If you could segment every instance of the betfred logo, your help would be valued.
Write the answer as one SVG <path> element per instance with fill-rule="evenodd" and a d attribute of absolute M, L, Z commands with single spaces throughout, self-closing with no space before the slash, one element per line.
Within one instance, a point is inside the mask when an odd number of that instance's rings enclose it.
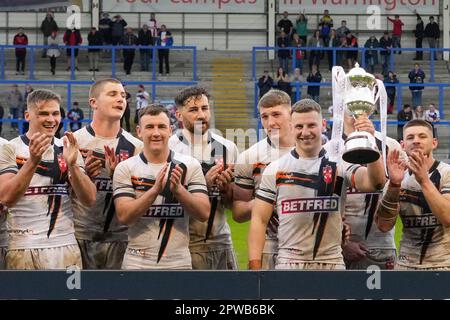
<path fill-rule="evenodd" d="M 281 213 L 284 214 L 309 213 L 318 212 L 339 212 L 339 197 L 316 197 L 314 198 L 305 198 L 285 200 L 281 201 Z"/>

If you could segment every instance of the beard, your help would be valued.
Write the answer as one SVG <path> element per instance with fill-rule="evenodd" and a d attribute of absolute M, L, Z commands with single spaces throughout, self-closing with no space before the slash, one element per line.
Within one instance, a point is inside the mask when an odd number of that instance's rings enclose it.
<path fill-rule="evenodd" d="M 207 132 L 209 128 L 209 122 L 203 121 L 201 121 L 201 124 L 206 126 L 204 128 L 196 125 L 198 123 L 200 123 L 200 121 L 197 121 L 196 123 L 192 124 L 187 122 L 185 123 L 185 127 L 187 130 L 193 134 L 197 134 L 201 129 L 201 134 L 203 134 Z M 198 128 L 200 129 L 196 129 L 196 127 Z"/>

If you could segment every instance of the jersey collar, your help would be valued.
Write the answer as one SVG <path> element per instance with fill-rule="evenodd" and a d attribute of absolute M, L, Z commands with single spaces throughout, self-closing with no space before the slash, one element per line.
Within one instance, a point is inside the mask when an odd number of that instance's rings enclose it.
<path fill-rule="evenodd" d="M 92 124 L 88 124 L 86 127 L 86 129 L 91 135 L 95 137 L 96 135 L 94 130 L 91 125 Z M 121 127 L 116 136 L 116 138 L 120 138 L 121 134 L 122 135 L 123 130 Z"/>

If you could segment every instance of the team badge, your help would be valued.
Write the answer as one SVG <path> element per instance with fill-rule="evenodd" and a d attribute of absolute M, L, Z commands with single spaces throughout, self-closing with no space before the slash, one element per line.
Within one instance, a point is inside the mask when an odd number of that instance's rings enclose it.
<path fill-rule="evenodd" d="M 332 182 L 332 178 L 333 172 L 331 166 L 328 165 L 324 167 L 322 171 L 324 181 L 326 184 L 330 184 Z"/>
<path fill-rule="evenodd" d="M 126 150 L 120 150 L 119 155 L 120 162 L 121 161 L 123 161 L 127 160 L 130 156 L 128 151 Z"/>
<path fill-rule="evenodd" d="M 67 164 L 62 154 L 59 154 L 58 157 L 58 164 L 61 172 L 64 173 L 67 171 Z"/>

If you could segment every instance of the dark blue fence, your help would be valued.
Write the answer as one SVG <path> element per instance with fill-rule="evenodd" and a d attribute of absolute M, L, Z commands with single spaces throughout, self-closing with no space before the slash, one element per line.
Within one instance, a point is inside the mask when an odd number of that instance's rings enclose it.
<path fill-rule="evenodd" d="M 192 81 L 197 81 L 197 50 L 196 46 L 172 46 L 168 47 L 162 46 L 113 46 L 111 45 L 107 46 L 59 46 L 58 49 L 63 50 L 71 50 L 70 80 L 75 80 L 75 50 L 78 49 L 86 50 L 91 49 L 99 49 L 109 51 L 111 52 L 111 76 L 116 77 L 117 70 L 116 69 L 116 58 L 122 49 L 144 49 L 151 50 L 153 59 L 152 60 L 151 80 L 156 81 L 156 59 L 158 49 L 180 50 L 187 51 L 192 51 L 192 60 L 193 64 L 192 77 Z M 35 71 L 35 52 L 40 49 L 47 49 L 55 47 L 40 45 L 30 45 L 26 46 L 20 45 L 0 45 L 0 80 L 5 80 L 5 66 L 6 58 L 5 51 L 9 49 L 10 50 L 17 48 L 25 48 L 29 50 L 28 59 L 29 79 L 31 80 L 35 79 L 34 73 Z"/>

